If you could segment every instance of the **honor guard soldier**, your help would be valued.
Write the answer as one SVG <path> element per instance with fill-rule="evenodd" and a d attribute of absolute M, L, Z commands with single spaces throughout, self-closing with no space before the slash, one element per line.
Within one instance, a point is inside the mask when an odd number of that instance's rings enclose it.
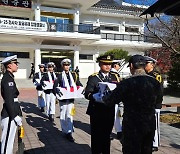
<path fill-rule="evenodd" d="M 33 82 L 36 87 L 37 92 L 38 96 L 38 107 L 40 108 L 41 112 L 44 112 L 45 104 L 45 94 L 42 88 L 42 84 L 41 86 L 40 81 L 41 80 L 44 74 L 45 69 L 45 65 L 44 64 L 40 64 L 38 65 L 40 70 L 40 71 L 35 73 L 34 77 L 33 78 Z"/>
<path fill-rule="evenodd" d="M 46 107 L 46 113 L 49 118 L 50 121 L 54 122 L 55 108 L 56 97 L 55 96 L 53 93 L 53 86 L 56 79 L 56 75 L 54 71 L 55 65 L 53 62 L 49 62 L 47 65 L 47 72 L 45 73 L 44 74 L 40 82 L 43 88 L 45 93 Z"/>
<path fill-rule="evenodd" d="M 158 81 L 161 83 L 161 86 L 163 90 L 163 82 L 162 77 L 159 73 L 154 70 L 155 66 L 157 62 L 156 60 L 151 57 L 145 56 L 144 55 L 146 62 L 145 70 L 147 74 L 153 77 Z M 153 151 L 158 151 L 158 148 L 160 144 L 160 110 L 162 107 L 162 102 L 160 102 L 160 103 L 156 105 L 155 113 L 156 119 L 156 127 L 154 139 L 153 144 Z"/>
<path fill-rule="evenodd" d="M 152 146 L 154 137 L 155 127 L 155 108 L 156 104 L 158 104 L 162 102 L 163 95 L 160 83 L 152 77 L 146 74 L 144 69 L 145 65 L 145 61 L 144 56 L 139 55 L 135 55 L 130 58 L 129 63 L 130 70 L 132 77 L 122 80 L 112 92 L 106 95 L 101 98 L 96 98 L 96 100 L 102 100 L 100 101 L 110 107 L 122 101 L 124 105 L 123 123 L 122 128 L 123 133 L 122 146 L 122 150 L 124 154 L 152 154 Z"/>
<path fill-rule="evenodd" d="M 123 104 L 121 101 L 119 104 L 115 104 L 115 117 L 114 126 L 115 130 L 117 133 L 117 139 L 121 140 L 122 136 L 122 125 L 121 125 L 123 110 Z M 119 60 L 113 60 L 111 71 L 112 72 L 117 73 L 117 76 L 118 74 L 120 80 L 121 80 L 120 75 L 118 73 L 121 67 L 120 62 Z"/>
<path fill-rule="evenodd" d="M 105 55 L 97 58 L 98 63 L 99 61 L 100 71 L 89 76 L 85 90 L 85 98 L 89 100 L 89 104 L 87 110 L 87 114 L 90 115 L 91 136 L 91 148 L 92 154 L 101 154 L 99 153 L 105 154 L 109 154 L 110 152 L 110 134 L 111 134 L 114 122 L 115 109 L 115 105 L 110 108 L 109 108 L 103 104 L 96 102 L 94 98 L 93 99 L 93 94 L 97 93 L 99 90 L 98 83 L 101 82 L 110 82 L 115 83 L 119 82 L 119 78 L 117 74 L 117 73 L 110 72 L 112 62 L 113 58 L 111 55 Z"/>
<path fill-rule="evenodd" d="M 18 66 L 17 55 L 15 55 L 13 56 L 7 57 L 0 63 L 4 65 L 6 71 L 5 72 L 2 79 L 1 84 L 1 94 L 4 101 L 3 108 L 1 112 L 1 124 L 2 128 L 1 141 L 1 154 L 13 154 L 13 146 L 15 137 L 16 129 L 17 131 L 17 126 L 22 127 L 22 117 L 21 119 L 22 114 L 18 100 L 19 91 L 18 90 L 16 86 L 16 84 L 14 80 L 14 76 L 13 73 L 18 71 Z"/>
<path fill-rule="evenodd" d="M 79 80 L 79 77 L 76 72 L 70 72 L 71 60 L 69 59 L 64 59 L 61 61 L 61 65 L 63 69 L 63 71 L 58 75 L 57 79 L 54 84 L 54 94 L 60 95 L 60 97 L 64 94 L 60 93 L 62 92 L 57 90 L 57 87 L 65 88 L 70 91 L 71 88 L 75 89 L 77 85 L 78 86 L 82 86 L 82 85 Z M 70 142 L 74 142 L 74 138 L 72 137 L 73 129 L 73 116 L 72 111 L 74 107 L 74 99 L 61 99 L 63 100 L 59 100 L 60 108 L 60 122 L 62 130 L 66 137 Z"/>

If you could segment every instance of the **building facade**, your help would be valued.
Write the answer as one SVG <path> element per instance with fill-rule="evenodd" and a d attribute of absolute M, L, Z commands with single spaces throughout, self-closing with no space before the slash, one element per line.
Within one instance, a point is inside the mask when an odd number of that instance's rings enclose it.
<path fill-rule="evenodd" d="M 20 62 L 19 69 L 15 76 L 17 78 L 28 78 L 30 71 L 30 64 L 35 63 L 35 71 L 38 71 L 38 65 L 41 63 L 47 63 L 52 60 L 57 66 L 57 71 L 61 71 L 60 63 L 63 58 L 70 58 L 72 61 L 72 69 L 78 66 L 80 70 L 80 78 L 86 78 L 99 69 L 96 59 L 100 54 L 115 48 L 120 48 L 129 52 L 129 54 L 137 54 L 135 53 L 143 54 L 143 51 L 155 47 L 160 47 L 161 44 L 149 42 L 147 38 L 143 36 L 144 32 L 144 20 L 139 17 L 144 9 L 144 6 L 136 6 L 119 1 L 118 5 L 112 0 L 91 0 L 89 1 L 79 0 L 5 0 L 0 0 L 0 60 L 10 55 L 17 54 Z"/>

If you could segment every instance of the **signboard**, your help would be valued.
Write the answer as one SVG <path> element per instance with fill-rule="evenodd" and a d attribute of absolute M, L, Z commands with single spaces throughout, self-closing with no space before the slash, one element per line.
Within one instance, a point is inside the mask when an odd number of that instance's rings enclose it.
<path fill-rule="evenodd" d="M 11 6 L 18 7 L 27 8 L 31 8 L 31 0 L 0 0 L 0 5 Z"/>
<path fill-rule="evenodd" d="M 45 22 L 39 22 L 27 20 L 12 19 L 8 18 L 0 18 L 0 28 L 7 29 L 25 30 L 36 31 L 47 31 L 47 23 Z"/>

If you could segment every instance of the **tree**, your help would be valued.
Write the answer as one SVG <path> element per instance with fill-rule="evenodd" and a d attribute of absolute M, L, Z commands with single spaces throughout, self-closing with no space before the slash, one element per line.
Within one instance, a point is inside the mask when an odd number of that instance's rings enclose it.
<path fill-rule="evenodd" d="M 156 49 L 152 49 L 148 51 L 145 52 L 145 55 L 148 56 L 149 56 L 157 60 L 157 65 L 156 65 L 162 74 L 167 74 L 167 73 L 170 69 L 172 65 L 171 64 L 171 51 L 169 49 L 165 48 L 158 48 Z"/>
<path fill-rule="evenodd" d="M 129 55 L 128 57 L 128 51 L 125 51 L 121 49 L 114 49 L 107 51 L 103 54 L 100 55 L 113 55 L 114 57 L 114 59 L 119 60 L 121 60 L 120 64 L 121 66 L 121 70 L 128 61 L 130 57 Z"/>
<path fill-rule="evenodd" d="M 177 89 L 180 89 L 180 55 L 176 55 L 175 57 L 172 57 L 172 67 L 168 73 L 169 79 L 168 77 L 168 81 L 170 85 L 170 87 Z"/>

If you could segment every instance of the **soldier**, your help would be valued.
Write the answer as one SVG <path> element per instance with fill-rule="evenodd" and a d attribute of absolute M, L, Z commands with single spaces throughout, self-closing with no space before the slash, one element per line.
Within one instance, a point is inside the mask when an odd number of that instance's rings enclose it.
<path fill-rule="evenodd" d="M 160 144 L 160 110 L 162 107 L 162 102 L 160 102 L 160 103 L 156 105 L 155 111 L 156 123 L 156 127 L 154 139 L 153 144 L 153 151 L 158 151 L 158 148 Z M 154 68 L 156 64 L 157 61 L 154 59 L 150 57 L 146 56 L 145 57 L 146 63 L 145 70 L 147 74 L 153 77 L 161 83 L 162 90 L 163 88 L 163 82 L 162 77 L 159 73 L 154 70 Z"/>
<path fill-rule="evenodd" d="M 49 118 L 50 121 L 54 122 L 55 108 L 56 97 L 55 96 L 53 93 L 53 88 L 54 82 L 56 79 L 56 75 L 54 71 L 55 65 L 53 62 L 49 62 L 47 65 L 47 73 L 44 73 L 44 74 L 40 82 L 43 87 L 45 93 L 46 107 L 46 113 Z"/>
<path fill-rule="evenodd" d="M 35 73 L 34 77 L 33 78 L 33 82 L 36 87 L 37 92 L 38 96 L 38 107 L 40 108 L 41 112 L 44 112 L 45 102 L 45 94 L 42 88 L 42 84 L 41 86 L 40 81 L 44 74 L 45 69 L 45 65 L 44 64 L 40 64 L 38 65 L 40 70 L 40 71 Z"/>
<path fill-rule="evenodd" d="M 54 92 L 55 96 L 57 94 L 61 96 L 63 94 L 56 88 L 59 87 L 65 88 L 69 89 L 72 88 L 76 88 L 76 86 L 82 86 L 82 85 L 79 80 L 79 78 L 76 72 L 70 72 L 71 60 L 69 59 L 64 59 L 61 61 L 61 65 L 63 69 L 63 72 L 58 75 L 57 79 L 54 84 Z M 74 107 L 74 99 L 64 99 L 59 101 L 60 107 L 60 122 L 62 130 L 66 137 L 70 142 L 74 142 L 74 138 L 72 137 L 73 129 L 73 116 L 71 113 Z"/>
<path fill-rule="evenodd" d="M 122 126 L 123 128 L 122 150 L 124 154 L 152 154 L 152 147 L 155 129 L 155 105 L 161 103 L 163 96 L 161 86 L 159 82 L 152 77 L 146 74 L 144 69 L 145 65 L 145 60 L 143 56 L 139 55 L 135 55 L 130 58 L 129 63 L 130 70 L 132 77 L 122 80 L 117 86 L 111 93 L 106 95 L 102 98 L 96 98 L 97 101 L 102 100 L 106 105 L 110 107 L 122 101 L 124 105 L 123 124 Z"/>
<path fill-rule="evenodd" d="M 16 129 L 17 131 L 17 126 L 22 127 L 22 117 L 21 119 L 22 114 L 18 100 L 19 91 L 18 90 L 16 86 L 16 84 L 14 80 L 14 76 L 13 73 L 18 71 L 18 66 L 17 55 L 15 55 L 13 56 L 7 57 L 1 62 L 4 66 L 6 70 L 6 71 L 3 76 L 1 83 L 1 94 L 4 101 L 3 108 L 1 112 L 1 124 L 2 128 L 1 143 L 1 154 L 13 154 L 13 146 L 15 137 Z"/>
<path fill-rule="evenodd" d="M 115 104 L 115 119 L 114 124 L 115 130 L 117 133 L 117 139 L 121 140 L 122 136 L 122 127 L 121 123 L 122 119 L 123 108 L 123 104 L 121 101 L 119 104 Z M 117 73 L 117 76 L 118 74 L 120 80 L 121 80 L 120 78 L 120 74 L 119 76 L 118 72 L 120 69 L 120 64 L 119 60 L 113 60 L 111 71 L 112 72 Z"/>
<path fill-rule="evenodd" d="M 117 73 L 110 72 L 112 61 L 113 60 L 112 56 L 104 55 L 106 56 L 101 56 L 97 58 L 98 63 L 99 61 L 100 71 L 89 76 L 88 79 L 87 85 L 85 89 L 85 98 L 89 100 L 89 104 L 87 110 L 87 114 L 90 115 L 91 136 L 91 148 L 92 154 L 98 154 L 102 153 L 105 154 L 109 154 L 110 152 L 110 134 L 111 134 L 114 122 L 115 109 L 115 105 L 110 108 L 109 108 L 103 104 L 97 103 L 93 97 L 93 94 L 97 93 L 99 91 L 98 84 L 100 82 L 112 82 L 116 83 L 119 82 L 119 78 L 117 74 Z"/>
<path fill-rule="evenodd" d="M 32 75 L 34 77 L 35 70 L 34 67 L 34 63 L 31 63 L 31 71 L 29 77 L 30 79 Z"/>

